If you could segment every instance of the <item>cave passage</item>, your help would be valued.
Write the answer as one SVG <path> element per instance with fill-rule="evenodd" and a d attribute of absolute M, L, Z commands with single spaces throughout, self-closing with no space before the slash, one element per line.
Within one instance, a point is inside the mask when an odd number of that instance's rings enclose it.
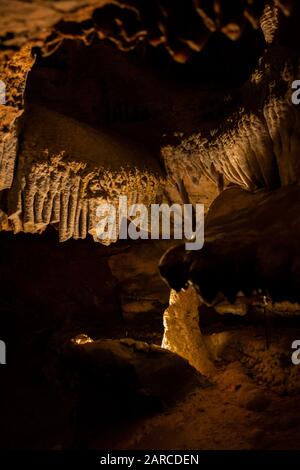
<path fill-rule="evenodd" d="M 292 82 L 299 77 L 299 8 L 293 0 L 185 1 L 87 0 L 87 1 L 0 1 L 6 20 L 0 18 L 0 372 L 3 398 L 0 400 L 0 449 L 61 451 L 300 450 L 300 235 L 299 189 L 300 114 L 291 99 Z M 205 242 L 202 250 L 187 251 L 184 240 L 107 240 L 102 244 L 97 236 L 97 206 L 109 203 L 116 207 L 119 196 L 126 196 L 129 205 L 204 204 Z M 5 103 L 1 94 L 1 84 L 5 85 Z"/>

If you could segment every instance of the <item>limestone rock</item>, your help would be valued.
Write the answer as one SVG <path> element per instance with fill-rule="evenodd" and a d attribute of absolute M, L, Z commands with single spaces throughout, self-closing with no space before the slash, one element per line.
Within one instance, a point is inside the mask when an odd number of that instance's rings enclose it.
<path fill-rule="evenodd" d="M 107 421 L 119 420 L 123 417 L 131 417 L 159 411 L 173 403 L 196 385 L 205 387 L 210 384 L 184 360 L 177 355 L 153 345 L 128 339 L 120 340 L 101 340 L 80 344 L 68 343 L 63 349 L 63 356 L 60 364 L 62 380 L 66 391 L 74 393 L 78 416 L 82 423 L 89 423 L 100 427 Z"/>
<path fill-rule="evenodd" d="M 220 31 L 235 40 L 242 32 L 246 24 L 262 28 L 269 45 L 249 81 L 232 96 L 224 96 L 217 107 L 229 106 L 220 123 L 218 113 L 214 122 L 208 126 L 203 122 L 198 123 L 199 132 L 179 137 L 179 145 L 167 144 L 160 153 L 168 176 L 159 170 L 160 164 L 153 159 L 151 164 L 142 169 L 136 164 L 142 154 L 145 162 L 149 162 L 148 155 L 136 148 L 135 152 L 129 151 L 124 141 L 117 143 L 115 136 L 98 135 L 74 122 L 63 128 L 63 143 L 59 131 L 62 120 L 49 111 L 37 112 L 31 126 L 44 136 L 43 123 L 53 130 L 49 140 L 42 145 L 34 140 L 29 148 L 24 145 L 16 168 L 18 126 L 15 119 L 10 120 L 9 146 L 4 135 L 6 150 L 1 159 L 1 189 L 13 187 L 4 205 L 8 207 L 6 225 L 16 233 L 20 231 L 40 233 L 50 224 L 58 226 L 61 242 L 71 238 L 83 238 L 90 234 L 95 238 L 95 208 L 100 201 L 113 202 L 122 185 L 131 202 L 144 202 L 145 198 L 151 203 L 161 200 L 162 192 L 170 201 L 203 202 L 209 205 L 222 189 L 229 184 L 235 184 L 247 189 L 270 188 L 298 182 L 300 169 L 297 156 L 299 109 L 291 104 L 290 84 L 299 72 L 298 55 L 290 48 L 280 46 L 280 26 L 282 17 L 294 14 L 295 2 L 266 2 L 254 2 L 243 1 L 233 8 L 223 1 L 206 2 L 190 0 L 180 7 L 176 3 L 159 1 L 147 8 L 148 2 L 88 0 L 84 5 L 74 2 L 51 2 L 42 5 L 39 1 L 6 5 L 7 17 L 16 30 L 11 43 L 6 37 L 8 20 L 3 20 L 4 44 L 7 49 L 0 72 L 7 83 L 8 104 L 18 111 L 22 110 L 28 72 L 34 63 L 31 50 L 34 45 L 45 54 L 53 52 L 65 38 L 82 40 L 90 45 L 95 34 L 102 38 L 108 38 L 123 50 L 135 48 L 142 41 L 163 45 L 178 62 L 185 62 L 192 51 L 199 51 L 204 47 L 207 35 Z M 96 156 L 92 140 L 103 149 L 109 144 L 111 153 L 119 158 L 109 160 L 108 151 Z M 187 12 L 193 27 L 188 29 L 180 22 Z M 91 151 L 89 155 L 83 156 L 85 142 Z M 112 171 L 111 166 L 112 160 L 119 167 Z M 20 49 L 14 56 L 10 47 Z M 27 130 L 31 120 L 27 114 L 26 118 Z M 19 17 L 23 7 L 26 14 Z M 194 37 L 197 30 L 201 36 Z M 186 113 L 183 109 L 182 120 Z"/>
<path fill-rule="evenodd" d="M 209 376 L 213 375 L 215 371 L 214 366 L 211 360 L 199 327 L 199 316 L 198 312 L 200 304 L 200 301 L 196 291 L 191 285 L 187 290 L 179 292 L 171 291 L 170 300 L 170 304 L 164 315 L 164 335 L 162 347 L 178 354 L 188 360 L 193 367 L 205 375 Z"/>
<path fill-rule="evenodd" d="M 298 236 L 300 229 L 299 209 L 296 201 L 299 199 L 299 186 L 292 185 L 273 191 L 259 191 L 253 194 L 238 188 L 227 189 L 219 196 L 211 207 L 206 223 L 206 243 L 201 251 L 187 252 L 182 245 L 170 251 L 162 259 L 160 267 L 163 277 L 167 279 L 172 287 L 178 290 L 186 286 L 189 280 L 196 285 L 202 298 L 210 304 L 216 304 L 223 301 L 224 297 L 233 304 L 239 292 L 259 303 L 263 306 L 263 296 L 267 296 L 275 302 L 288 300 L 292 302 L 299 302 L 298 275 L 298 259 L 299 255 Z"/>

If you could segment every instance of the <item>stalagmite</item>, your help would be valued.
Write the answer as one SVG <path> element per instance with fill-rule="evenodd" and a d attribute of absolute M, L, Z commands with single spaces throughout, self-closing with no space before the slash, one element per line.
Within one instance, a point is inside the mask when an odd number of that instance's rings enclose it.
<path fill-rule="evenodd" d="M 178 292 L 171 290 L 169 306 L 164 313 L 164 335 L 162 343 L 162 347 L 171 351 L 185 358 L 193 367 L 206 376 L 212 376 L 215 371 L 213 363 L 209 358 L 209 354 L 199 327 L 199 315 L 198 311 L 200 306 L 200 302 L 199 297 L 194 287 L 190 286 L 187 290 Z"/>

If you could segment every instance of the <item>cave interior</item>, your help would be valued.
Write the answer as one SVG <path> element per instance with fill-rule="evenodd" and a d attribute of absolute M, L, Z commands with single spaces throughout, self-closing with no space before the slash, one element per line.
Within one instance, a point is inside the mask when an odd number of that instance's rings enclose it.
<path fill-rule="evenodd" d="M 0 81 L 5 84 L 5 100 L 0 105 L 0 341 L 6 345 L 6 357 L 1 366 L 1 449 L 60 450 L 72 449 L 159 450 L 300 450 L 300 357 L 295 350 L 300 348 L 300 112 L 292 98 L 294 81 L 300 78 L 300 6 L 293 0 L 276 0 L 227 2 L 223 0 L 153 0 L 55 0 L 0 0 Z M 130 204 L 204 204 L 205 239 L 202 250 L 186 250 L 184 240 L 144 237 L 102 240 L 97 237 L 96 207 L 103 202 L 116 206 L 122 194 Z"/>

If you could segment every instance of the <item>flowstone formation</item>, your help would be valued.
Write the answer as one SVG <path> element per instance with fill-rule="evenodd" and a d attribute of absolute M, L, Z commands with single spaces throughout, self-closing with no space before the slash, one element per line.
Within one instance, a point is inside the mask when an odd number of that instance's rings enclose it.
<path fill-rule="evenodd" d="M 7 86 L 7 105 L 1 107 L 2 123 L 2 145 L 1 188 L 12 190 L 2 195 L 1 214 L 1 228 L 7 230 L 33 232 L 42 232 L 50 223 L 58 227 L 61 242 L 71 237 L 83 238 L 89 233 L 95 236 L 95 207 L 101 200 L 116 204 L 116 195 L 127 195 L 130 202 L 153 203 L 162 201 L 181 202 L 204 202 L 208 207 L 219 191 L 229 184 L 235 184 L 251 190 L 262 187 L 270 188 L 294 182 L 298 179 L 297 147 L 298 143 L 298 108 L 292 106 L 290 99 L 292 82 L 298 75 L 298 57 L 286 37 L 288 28 L 298 10 L 293 2 L 240 2 L 239 6 L 229 7 L 226 2 L 187 2 L 182 11 L 176 3 L 154 2 L 149 11 L 145 2 L 88 2 L 85 7 L 76 2 L 15 3 L 15 8 L 6 5 L 7 20 L 3 23 L 1 76 Z M 215 112 L 208 127 L 203 120 L 194 124 L 201 131 L 195 134 L 186 128 L 185 135 L 176 134 L 179 145 L 168 144 L 161 147 L 161 159 L 137 148 L 133 151 L 134 142 L 127 144 L 112 134 L 94 130 L 44 109 L 27 106 L 24 120 L 20 119 L 24 109 L 24 95 L 34 61 L 34 51 L 46 55 L 59 50 L 63 40 L 82 40 L 91 47 L 95 38 L 112 42 L 118 50 L 136 50 L 140 44 L 153 48 L 161 46 L 180 62 L 210 46 L 209 38 L 220 35 L 231 41 L 256 34 L 263 31 L 266 49 L 246 85 L 230 94 L 224 93 L 217 99 Z M 188 30 L 179 20 L 187 13 L 193 28 Z M 17 28 L 22 7 L 24 11 L 24 29 Z M 59 127 L 64 129 L 49 144 L 50 136 Z M 50 130 L 48 143 L 42 124 Z M 174 123 L 173 131 L 180 129 L 180 119 Z M 184 122 L 186 114 L 194 110 L 185 109 L 181 115 Z M 38 143 L 32 132 L 44 137 Z M 99 152 L 93 155 L 92 139 Z M 21 146 L 17 135 L 23 130 Z M 8 38 L 8 17 L 12 37 Z M 225 115 L 217 112 L 225 105 Z M 70 142 L 70 134 L 78 137 Z M 222 115 L 222 124 L 216 117 Z M 44 16 L 45 10 L 52 13 Z"/>

